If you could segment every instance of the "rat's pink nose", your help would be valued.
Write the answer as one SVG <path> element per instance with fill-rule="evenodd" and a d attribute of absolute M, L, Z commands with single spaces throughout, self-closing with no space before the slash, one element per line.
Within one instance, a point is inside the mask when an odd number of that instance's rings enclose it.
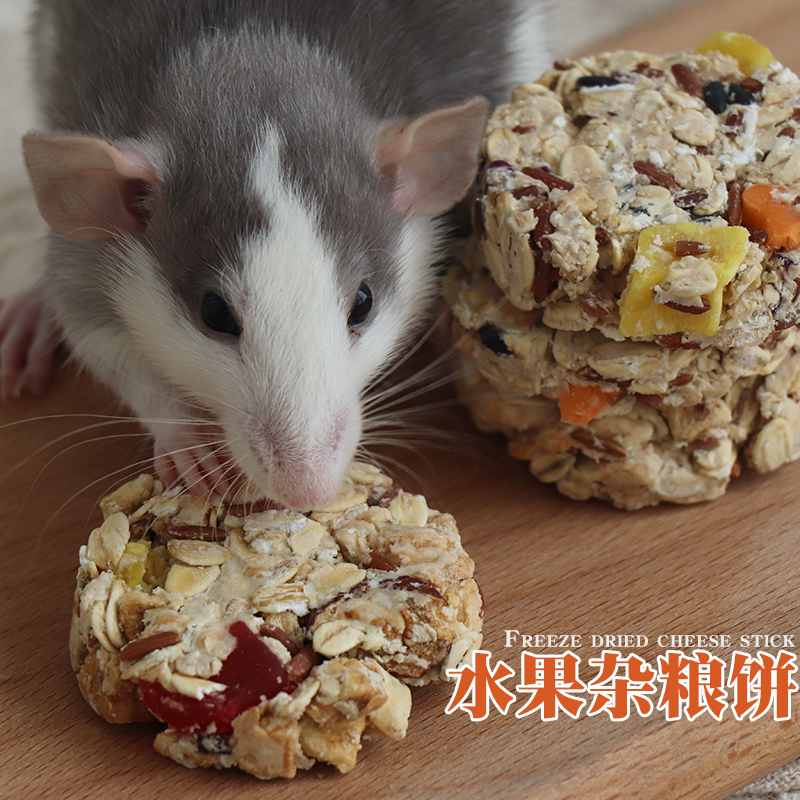
<path fill-rule="evenodd" d="M 341 484 L 342 476 L 337 473 L 327 474 L 317 468 L 308 469 L 299 464 L 295 464 L 287 470 L 282 470 L 273 480 L 273 490 L 274 498 L 288 507 L 300 511 L 317 510 L 323 508 L 336 498 Z"/>

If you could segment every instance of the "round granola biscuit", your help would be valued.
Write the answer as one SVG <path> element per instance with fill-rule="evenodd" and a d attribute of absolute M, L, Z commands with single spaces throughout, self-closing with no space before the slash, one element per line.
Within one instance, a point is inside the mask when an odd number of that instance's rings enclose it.
<path fill-rule="evenodd" d="M 744 462 L 763 472 L 800 457 L 792 380 L 797 368 L 796 329 L 800 322 L 800 149 L 794 130 L 800 123 L 800 80 L 748 37 L 718 38 L 697 49 L 663 57 L 636 52 L 615 52 L 558 64 L 536 82 L 522 85 L 488 120 L 474 216 L 474 234 L 443 286 L 452 313 L 453 340 L 462 352 L 460 391 L 480 429 L 505 432 L 512 455 L 528 461 L 533 474 L 574 498 L 600 497 L 629 510 L 664 501 L 695 502 L 718 497 Z"/>
<path fill-rule="evenodd" d="M 800 276 L 798 240 L 786 242 L 770 231 L 751 229 L 764 216 L 749 212 L 749 190 L 755 183 L 775 189 L 775 202 L 784 201 L 789 209 L 800 190 L 800 140 L 794 140 L 795 110 L 800 101 L 800 80 L 776 62 L 745 77 L 736 59 L 727 54 L 685 52 L 663 58 L 631 51 L 580 59 L 516 89 L 511 103 L 496 110 L 489 122 L 484 143 L 485 166 L 476 217 L 478 245 L 467 266 L 489 272 L 510 303 L 524 310 L 543 308 L 542 323 L 555 330 L 601 330 L 606 337 L 655 341 L 678 332 L 689 342 L 724 349 L 765 342 L 800 319 L 796 295 Z M 644 233 L 657 226 L 659 236 L 652 242 Z M 712 98 L 715 85 L 724 90 L 721 102 Z"/>
<path fill-rule="evenodd" d="M 482 604 L 471 559 L 464 553 L 453 517 L 429 508 L 423 496 L 408 493 L 372 466 L 354 461 L 336 500 L 324 509 L 306 514 L 275 507 L 269 501 L 225 502 L 220 499 L 200 500 L 177 488 L 165 492 L 159 480 L 143 474 L 103 500 L 104 521 L 81 550 L 70 643 L 72 665 L 87 701 L 107 721 L 120 723 L 158 718 L 168 726 L 155 740 L 156 750 L 187 766 L 238 767 L 260 778 L 291 777 L 320 760 L 346 772 L 354 766 L 364 732 L 399 739 L 404 737 L 412 700 L 408 686 L 448 679 L 447 670 L 455 668 L 481 643 Z"/>

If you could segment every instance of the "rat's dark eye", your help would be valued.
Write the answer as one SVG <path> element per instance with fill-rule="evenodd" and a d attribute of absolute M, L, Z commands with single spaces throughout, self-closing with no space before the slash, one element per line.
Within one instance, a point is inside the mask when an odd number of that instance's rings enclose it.
<path fill-rule="evenodd" d="M 369 315 L 372 307 L 373 299 L 370 288 L 366 284 L 362 284 L 357 291 L 355 301 L 350 311 L 347 322 L 348 326 L 352 328 L 365 322 Z"/>
<path fill-rule="evenodd" d="M 213 293 L 207 293 L 203 299 L 201 309 L 202 318 L 205 324 L 212 330 L 222 333 L 237 336 L 241 335 L 241 329 L 230 308 L 224 299 Z"/>

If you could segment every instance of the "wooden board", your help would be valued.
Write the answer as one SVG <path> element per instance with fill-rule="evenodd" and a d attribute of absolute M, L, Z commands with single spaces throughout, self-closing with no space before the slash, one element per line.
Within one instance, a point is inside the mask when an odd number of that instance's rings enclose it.
<path fill-rule="evenodd" d="M 472 723 L 463 712 L 443 714 L 453 689 L 439 686 L 416 691 L 409 733 L 405 741 L 368 743 L 355 770 L 343 777 L 326 768 L 266 787 L 246 775 L 185 770 L 153 753 L 151 726 L 112 727 L 96 717 L 81 698 L 69 667 L 66 643 L 78 548 L 97 519 L 96 500 L 136 469 L 130 466 L 147 455 L 147 444 L 135 426 L 81 415 L 118 413 L 104 392 L 66 371 L 49 397 L 0 406 L 0 497 L 4 511 L 0 638 L 2 656 L 0 797 L 85 798 L 168 796 L 234 798 L 343 798 L 488 798 L 543 800 L 634 798 L 711 800 L 722 797 L 800 755 L 797 696 L 792 721 L 737 721 L 728 712 L 719 723 L 704 715 L 694 721 L 665 722 L 663 712 L 613 723 L 606 715 L 541 723 L 535 716 L 519 719 L 493 712 L 482 722 Z M 745 473 L 723 499 L 699 506 L 656 508 L 628 515 L 596 502 L 577 504 L 532 481 L 523 465 L 510 461 L 499 438 L 470 438 L 466 415 L 455 409 L 448 414 L 459 443 L 455 452 L 431 450 L 404 458 L 413 478 L 402 477 L 408 487 L 426 493 L 432 505 L 457 516 L 466 548 L 475 560 L 486 603 L 485 647 L 519 672 L 520 645 L 505 648 L 505 629 L 530 634 L 579 634 L 582 665 L 599 654 L 591 635 L 645 634 L 650 644 L 633 650 L 650 661 L 664 651 L 656 643 L 658 635 L 715 634 L 785 634 L 800 642 L 800 532 L 798 528 L 800 463 L 765 478 Z M 740 1 L 693 3 L 666 21 L 644 27 L 612 44 L 667 51 L 699 39 L 720 27 L 752 31 L 788 64 L 798 68 L 790 36 L 799 15 L 794 2 L 761 2 L 757 13 Z M 711 649 L 727 662 L 733 647 Z M 536 652 L 564 652 L 558 647 Z"/>

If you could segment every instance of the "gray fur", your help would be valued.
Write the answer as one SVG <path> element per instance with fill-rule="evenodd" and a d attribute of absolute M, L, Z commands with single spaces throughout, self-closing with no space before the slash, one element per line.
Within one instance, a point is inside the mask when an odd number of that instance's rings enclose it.
<path fill-rule="evenodd" d="M 506 98 L 511 74 L 523 59 L 542 67 L 546 53 L 511 54 L 510 45 L 518 11 L 536 12 L 546 0 L 39 0 L 33 16 L 34 69 L 43 123 L 49 131 L 97 136 L 140 150 L 152 160 L 161 181 L 146 201 L 152 220 L 139 238 L 183 312 L 206 335 L 211 335 L 199 319 L 203 294 L 221 290 L 247 244 L 269 235 L 271 213 L 249 180 L 267 129 L 278 132 L 281 171 L 316 223 L 335 264 L 343 326 L 358 286 L 365 280 L 373 290 L 376 314 L 399 283 L 396 253 L 403 223 L 391 206 L 391 188 L 376 166 L 374 147 L 380 125 L 481 93 L 496 104 Z M 126 327 L 113 309 L 114 285 L 137 265 L 124 257 L 125 241 L 81 242 L 53 234 L 48 263 L 48 292 L 69 341 L 92 335 L 125 341 Z M 87 365 L 108 381 L 123 353 L 109 349 L 107 365 Z M 406 327 L 424 311 L 421 302 L 404 317 Z M 164 396 L 172 392 L 163 375 L 157 382 Z M 146 364 L 146 352 L 124 357 Z M 298 264 L 296 269 L 313 270 L 314 264 Z M 124 394 L 124 377 L 115 387 Z"/>
<path fill-rule="evenodd" d="M 479 93 L 497 102 L 506 90 L 511 57 L 506 46 L 513 21 L 514 0 L 81 0 L 40 0 L 34 19 L 34 39 L 39 41 L 36 73 L 45 124 L 51 129 L 166 145 L 163 190 L 149 202 L 156 208 L 147 243 L 187 311 L 195 316 L 203 293 L 218 284 L 218 275 L 235 262 L 241 238 L 264 231 L 269 223 L 256 199 L 245 194 L 245 177 L 260 138 L 259 120 L 268 119 L 284 135 L 287 172 L 319 214 L 323 231 L 342 266 L 342 297 L 351 297 L 363 277 L 371 281 L 379 298 L 392 289 L 390 254 L 396 236 L 363 133 L 369 121 L 402 117 Z M 357 262 L 363 274 L 356 276 L 346 271 Z M 114 246 L 95 245 L 101 253 Z M 365 250 L 373 256 L 363 265 Z"/>

